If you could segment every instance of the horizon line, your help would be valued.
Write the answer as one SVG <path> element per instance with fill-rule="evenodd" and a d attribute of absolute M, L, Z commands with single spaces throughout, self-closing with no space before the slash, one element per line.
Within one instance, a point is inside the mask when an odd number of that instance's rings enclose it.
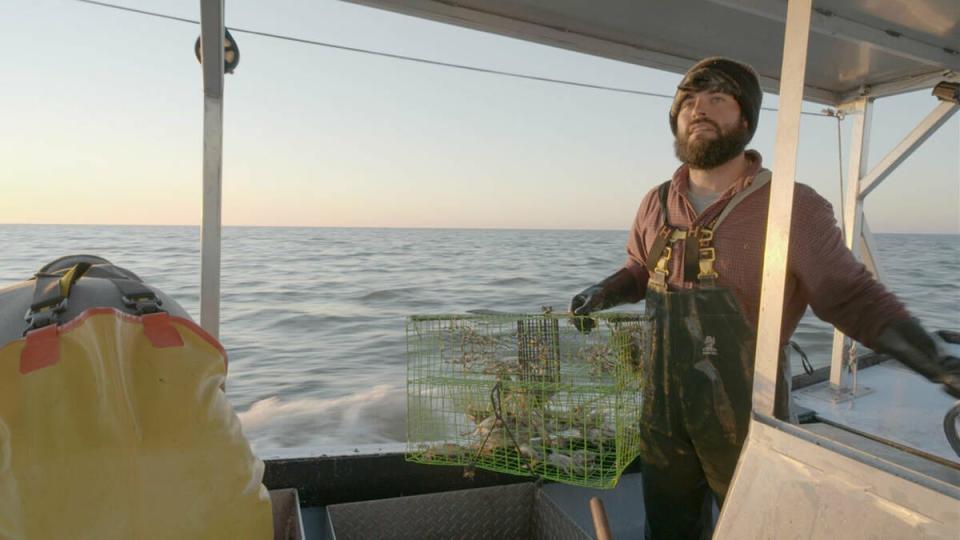
<path fill-rule="evenodd" d="M 587 231 L 610 232 L 629 232 L 629 228 L 571 228 L 559 227 L 555 228 L 533 227 L 506 227 L 484 226 L 475 227 L 437 226 L 385 226 L 343 225 L 244 225 L 230 224 L 221 226 L 221 228 L 265 228 L 288 229 L 378 229 L 401 230 L 479 230 L 520 231 Z M 51 226 L 108 227 L 138 227 L 201 228 L 201 224 L 145 224 L 123 223 L 0 223 L 0 227 L 9 226 L 34 226 L 38 227 Z M 952 232 L 932 231 L 874 231 L 874 234 L 915 234 L 956 236 L 960 235 L 960 230 Z"/>

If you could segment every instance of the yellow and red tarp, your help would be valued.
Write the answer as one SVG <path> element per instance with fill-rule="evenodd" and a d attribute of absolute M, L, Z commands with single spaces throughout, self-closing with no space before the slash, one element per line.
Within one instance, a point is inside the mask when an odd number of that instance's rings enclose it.
<path fill-rule="evenodd" d="M 223 390 L 226 373 L 226 353 L 217 341 L 191 321 L 161 313 L 137 317 L 109 308 L 92 308 L 62 326 L 46 326 L 0 348 L 0 539 L 186 539 L 190 538 L 263 539 L 272 538 L 271 504 L 267 490 L 261 483 L 264 465 L 253 454 Z"/>

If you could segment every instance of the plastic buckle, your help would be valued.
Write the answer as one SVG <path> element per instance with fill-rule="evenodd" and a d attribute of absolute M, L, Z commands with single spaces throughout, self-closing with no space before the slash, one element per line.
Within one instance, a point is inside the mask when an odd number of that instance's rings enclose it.
<path fill-rule="evenodd" d="M 64 298 L 55 304 L 38 308 L 30 307 L 25 314 L 24 320 L 28 323 L 28 327 L 24 332 L 24 336 L 28 332 L 57 322 L 58 315 L 65 311 L 68 305 L 68 298 Z"/>
<path fill-rule="evenodd" d="M 700 228 L 698 232 L 699 247 L 703 249 L 709 248 L 709 244 L 713 239 L 713 230 L 705 228 Z"/>
<path fill-rule="evenodd" d="M 122 296 L 121 299 L 125 306 L 134 310 L 137 315 L 142 315 L 156 313 L 161 311 L 162 300 L 156 296 L 153 292 L 149 292 L 134 296 Z"/>
<path fill-rule="evenodd" d="M 687 231 L 678 229 L 674 229 L 670 235 L 668 239 L 669 242 L 674 243 L 687 238 Z"/>

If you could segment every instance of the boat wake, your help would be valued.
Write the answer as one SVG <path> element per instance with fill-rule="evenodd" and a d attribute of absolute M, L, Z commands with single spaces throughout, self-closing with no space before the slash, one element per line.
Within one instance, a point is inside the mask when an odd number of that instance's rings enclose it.
<path fill-rule="evenodd" d="M 361 444 L 399 442 L 405 440 L 405 394 L 403 389 L 389 385 L 378 385 L 367 390 L 341 397 L 325 399 L 303 399 L 287 400 L 274 396 L 256 402 L 247 410 L 238 414 L 246 436 L 256 451 L 279 448 L 302 447 L 321 449 L 326 446 L 341 446 L 345 444 Z"/>

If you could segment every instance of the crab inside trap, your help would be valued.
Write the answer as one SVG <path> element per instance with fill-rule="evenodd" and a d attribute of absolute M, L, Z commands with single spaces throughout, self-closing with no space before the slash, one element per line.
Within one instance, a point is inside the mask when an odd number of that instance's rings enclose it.
<path fill-rule="evenodd" d="M 413 316 L 407 321 L 407 416 L 408 460 L 427 464 L 466 465 L 507 473 L 531 476 L 588 487 L 611 488 L 640 451 L 640 441 L 637 429 L 641 403 L 640 373 L 642 336 L 645 329 L 639 314 L 595 314 L 596 326 L 589 334 L 578 331 L 569 316 L 548 314 L 534 315 L 487 315 Z"/>

